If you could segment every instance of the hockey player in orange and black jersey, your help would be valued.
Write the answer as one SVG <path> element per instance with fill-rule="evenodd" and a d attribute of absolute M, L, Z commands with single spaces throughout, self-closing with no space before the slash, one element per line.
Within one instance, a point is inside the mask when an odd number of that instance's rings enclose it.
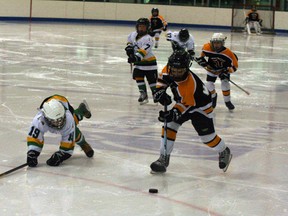
<path fill-rule="evenodd" d="M 166 93 L 166 89 L 170 87 L 176 103 L 170 111 L 160 111 L 159 114 L 158 121 L 165 122 L 162 128 L 162 135 L 159 159 L 150 165 L 152 173 L 164 173 L 169 164 L 170 156 L 172 151 L 178 130 L 183 123 L 190 120 L 203 143 L 214 150 L 219 153 L 219 168 L 225 172 L 229 165 L 232 155 L 229 148 L 225 145 L 224 140 L 217 135 L 214 128 L 213 119 L 213 111 L 210 93 L 204 84 L 197 75 L 190 71 L 191 59 L 188 52 L 182 50 L 176 51 L 169 57 L 168 63 L 162 71 L 158 78 L 157 85 L 157 90 L 154 95 L 154 98 L 165 107 L 172 103 L 171 97 Z M 165 132 L 165 126 L 168 129 Z M 165 125 L 167 122 L 167 127 Z"/>
<path fill-rule="evenodd" d="M 166 31 L 168 26 L 168 25 L 166 21 L 163 17 L 164 16 L 159 15 L 159 10 L 158 8 L 154 8 L 151 10 L 152 16 L 150 18 L 151 27 L 150 31 L 150 35 L 153 37 L 155 37 L 155 48 L 157 48 L 159 43 L 160 35 L 163 29 L 163 31 Z"/>
<path fill-rule="evenodd" d="M 27 163 L 29 167 L 35 167 L 38 163 L 38 159 L 37 159 L 41 152 L 44 145 L 44 134 L 48 132 L 61 135 L 61 138 L 59 150 L 54 153 L 47 161 L 47 165 L 52 166 L 58 166 L 65 160 L 66 160 L 72 156 L 75 144 L 75 143 L 80 146 L 85 153 L 87 157 L 91 157 L 94 155 L 94 151 L 91 147 L 86 141 L 83 135 L 77 125 L 83 118 L 83 116 L 87 118 L 91 118 L 91 113 L 85 100 L 80 104 L 78 108 L 74 110 L 67 99 L 63 96 L 59 95 L 53 95 L 46 98 L 41 104 L 38 112 L 34 118 L 31 125 L 27 138 L 27 144 L 28 148 L 27 157 Z"/>
<path fill-rule="evenodd" d="M 230 49 L 225 47 L 225 43 L 226 37 L 221 33 L 214 33 L 209 43 L 204 44 L 202 50 L 200 58 L 195 58 L 196 62 L 200 65 L 205 68 L 207 72 L 206 85 L 212 96 L 212 100 L 213 108 L 215 108 L 217 103 L 217 94 L 215 88 L 215 82 L 218 76 L 221 81 L 221 85 L 222 93 L 224 97 L 224 101 L 226 106 L 229 110 L 232 110 L 236 107 L 231 103 L 230 89 L 230 85 L 229 81 L 230 77 L 230 74 L 236 71 L 238 67 L 238 59 L 235 53 L 233 53 Z M 205 56 L 207 59 L 206 61 Z"/>

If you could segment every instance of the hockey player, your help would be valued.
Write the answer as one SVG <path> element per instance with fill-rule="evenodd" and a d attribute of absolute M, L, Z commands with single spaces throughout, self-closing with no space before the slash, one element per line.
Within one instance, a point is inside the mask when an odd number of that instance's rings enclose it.
<path fill-rule="evenodd" d="M 191 63 L 190 55 L 185 51 L 175 51 L 169 58 L 168 63 L 164 68 L 158 78 L 157 85 L 157 90 L 154 95 L 155 99 L 164 106 L 166 106 L 172 103 L 171 98 L 166 92 L 166 88 L 170 87 L 176 103 L 170 111 L 160 111 L 159 114 L 158 120 L 162 122 L 166 121 L 167 125 L 167 132 L 162 126 L 162 135 L 159 159 L 151 164 L 150 167 L 153 173 L 161 173 L 166 172 L 166 168 L 168 167 L 171 153 L 176 139 L 177 131 L 184 122 L 191 120 L 191 122 L 203 143 L 214 150 L 219 153 L 219 168 L 225 172 L 229 165 L 232 155 L 229 148 L 225 145 L 224 141 L 216 133 L 214 127 L 212 114 L 213 110 L 211 100 L 211 95 L 199 77 L 189 70 Z M 163 136 L 165 131 L 166 137 Z"/>
<path fill-rule="evenodd" d="M 259 14 L 254 6 L 252 8 L 247 14 L 245 21 L 248 34 L 251 33 L 251 28 L 254 28 L 257 35 L 260 35 L 262 33 L 261 30 L 262 22 L 262 18 L 261 20 Z"/>
<path fill-rule="evenodd" d="M 159 9 L 157 8 L 153 8 L 151 11 L 152 14 L 150 18 L 151 27 L 150 31 L 150 35 L 153 37 L 155 37 L 155 48 L 158 48 L 159 41 L 162 30 L 165 31 L 167 30 L 168 25 L 163 16 L 159 15 Z"/>
<path fill-rule="evenodd" d="M 80 146 L 85 153 L 87 157 L 93 157 L 94 151 L 91 147 L 86 141 L 83 134 L 82 134 L 77 125 L 83 118 L 83 116 L 87 118 L 91 118 L 91 113 L 86 102 L 81 103 L 78 108 L 74 110 L 67 99 L 63 96 L 59 95 L 52 95 L 44 100 L 40 106 L 39 110 L 33 120 L 28 134 L 27 141 L 28 148 L 27 157 L 27 162 L 29 167 L 35 167 L 38 163 L 38 159 L 37 159 L 41 152 L 44 144 L 44 134 L 48 132 L 62 135 L 61 138 L 59 150 L 54 153 L 46 162 L 48 166 L 58 166 L 65 160 L 71 157 L 74 149 L 75 143 Z"/>
<path fill-rule="evenodd" d="M 173 51 L 180 50 L 182 49 L 187 51 L 190 55 L 192 61 L 194 59 L 195 51 L 194 53 L 195 47 L 194 42 L 194 38 L 189 32 L 187 29 L 183 28 L 178 32 L 173 32 L 169 31 L 166 35 L 167 42 L 168 41 L 170 41 L 172 46 Z"/>
<path fill-rule="evenodd" d="M 226 37 L 221 33 L 214 33 L 209 43 L 204 44 L 200 57 L 195 59 L 198 64 L 205 68 L 207 72 L 206 85 L 212 96 L 212 105 L 215 109 L 217 102 L 217 94 L 215 88 L 215 82 L 218 76 L 221 81 L 221 87 L 224 100 L 226 107 L 230 110 L 232 110 L 236 107 L 231 103 L 230 89 L 230 84 L 229 82 L 230 78 L 230 74 L 236 71 L 238 67 L 238 59 L 236 55 L 230 49 L 225 47 L 225 43 Z"/>
<path fill-rule="evenodd" d="M 148 103 L 148 99 L 147 90 L 145 82 L 145 76 L 149 84 L 152 94 L 156 90 L 157 70 L 157 62 L 155 57 L 152 51 L 153 43 L 154 45 L 153 39 L 148 33 L 150 25 L 149 19 L 145 18 L 141 18 L 137 20 L 136 27 L 136 31 L 129 34 L 128 38 L 127 47 L 125 48 L 128 59 L 128 63 L 135 65 L 133 72 L 133 79 L 136 80 L 140 94 L 138 101 L 140 105 Z"/>

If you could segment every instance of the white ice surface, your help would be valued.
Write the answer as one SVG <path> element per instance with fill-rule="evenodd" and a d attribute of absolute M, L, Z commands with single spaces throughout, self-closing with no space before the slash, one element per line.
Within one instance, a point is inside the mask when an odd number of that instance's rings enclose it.
<path fill-rule="evenodd" d="M 239 57 L 239 70 L 231 76 L 232 80 L 252 94 L 249 96 L 231 84 L 232 100 L 236 107 L 235 111 L 229 112 L 225 106 L 221 94 L 219 81 L 217 81 L 218 103 L 215 112 L 215 124 L 216 130 L 230 148 L 234 156 L 227 173 L 223 173 L 218 167 L 217 154 L 201 143 L 191 124 L 187 122 L 179 131 L 167 173 L 163 175 L 151 175 L 149 165 L 159 157 L 159 150 L 161 125 L 157 120 L 158 111 L 163 107 L 153 104 L 149 93 L 150 101 L 147 105 L 139 106 L 137 85 L 132 79 L 124 50 L 128 34 L 134 30 L 133 26 L 45 23 L 23 23 L 1 22 L 0 27 L 0 140 L 0 174 L 26 162 L 26 135 L 37 108 L 45 97 L 54 94 L 64 94 L 76 108 L 85 97 L 93 113 L 92 119 L 82 121 L 80 127 L 87 140 L 95 150 L 95 158 L 89 160 L 77 146 L 72 158 L 66 161 L 59 167 L 49 167 L 44 163 L 58 147 L 59 136 L 48 135 L 37 168 L 24 168 L 0 178 L 0 215 L 43 215 L 51 216 L 57 215 L 142 216 L 147 215 L 176 216 L 191 215 L 202 216 L 206 215 L 221 216 L 280 216 L 288 215 L 288 128 L 288 57 L 288 41 L 286 36 L 256 35 L 247 36 L 241 33 L 224 32 L 227 36 L 226 46 L 232 49 Z M 165 65 L 168 57 L 171 53 L 171 46 L 161 34 L 159 48 L 154 52 L 158 59 L 159 71 Z M 196 55 L 199 55 L 202 45 L 207 42 L 215 30 L 188 29 L 194 36 L 196 44 Z M 191 69 L 205 81 L 206 76 L 204 70 L 194 63 Z M 157 188 L 160 193 L 152 195 L 148 193 L 149 188 Z"/>

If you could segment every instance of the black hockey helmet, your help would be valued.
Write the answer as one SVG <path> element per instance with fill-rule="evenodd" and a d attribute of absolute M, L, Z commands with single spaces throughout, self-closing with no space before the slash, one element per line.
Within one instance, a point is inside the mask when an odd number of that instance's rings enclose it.
<path fill-rule="evenodd" d="M 151 12 L 152 14 L 152 16 L 158 16 L 159 14 L 159 9 L 157 8 L 152 8 Z M 156 15 L 153 14 L 155 13 Z M 157 13 L 158 14 L 156 14 L 156 13 Z"/>
<path fill-rule="evenodd" d="M 169 58 L 168 61 L 168 72 L 170 77 L 175 81 L 182 81 L 186 79 L 188 75 L 189 71 L 189 69 L 192 64 L 190 56 L 188 52 L 184 50 L 175 50 Z"/>
<path fill-rule="evenodd" d="M 143 35 L 147 34 L 150 28 L 150 23 L 149 19 L 145 18 L 139 18 L 136 23 L 136 30 L 137 32 L 140 36 Z M 146 26 L 146 30 L 145 31 L 141 30 L 138 29 L 139 25 L 143 25 Z"/>
<path fill-rule="evenodd" d="M 189 32 L 186 28 L 184 28 L 180 30 L 179 34 L 179 38 L 181 42 L 186 42 L 189 38 L 190 37 Z"/>

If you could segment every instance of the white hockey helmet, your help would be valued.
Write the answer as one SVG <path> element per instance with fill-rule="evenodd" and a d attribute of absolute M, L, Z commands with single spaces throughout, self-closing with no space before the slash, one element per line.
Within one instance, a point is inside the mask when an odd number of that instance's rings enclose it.
<path fill-rule="evenodd" d="M 218 50 L 222 48 L 225 44 L 225 40 L 228 38 L 222 33 L 214 33 L 212 36 L 212 37 L 210 41 L 211 45 L 214 50 Z M 214 41 L 215 42 L 217 43 L 216 47 L 215 45 Z"/>
<path fill-rule="evenodd" d="M 44 116 L 46 123 L 50 126 L 54 128 L 61 129 L 64 125 L 66 121 L 65 110 L 64 106 L 57 100 L 55 98 L 44 103 L 42 109 L 41 109 L 44 114 Z"/>

